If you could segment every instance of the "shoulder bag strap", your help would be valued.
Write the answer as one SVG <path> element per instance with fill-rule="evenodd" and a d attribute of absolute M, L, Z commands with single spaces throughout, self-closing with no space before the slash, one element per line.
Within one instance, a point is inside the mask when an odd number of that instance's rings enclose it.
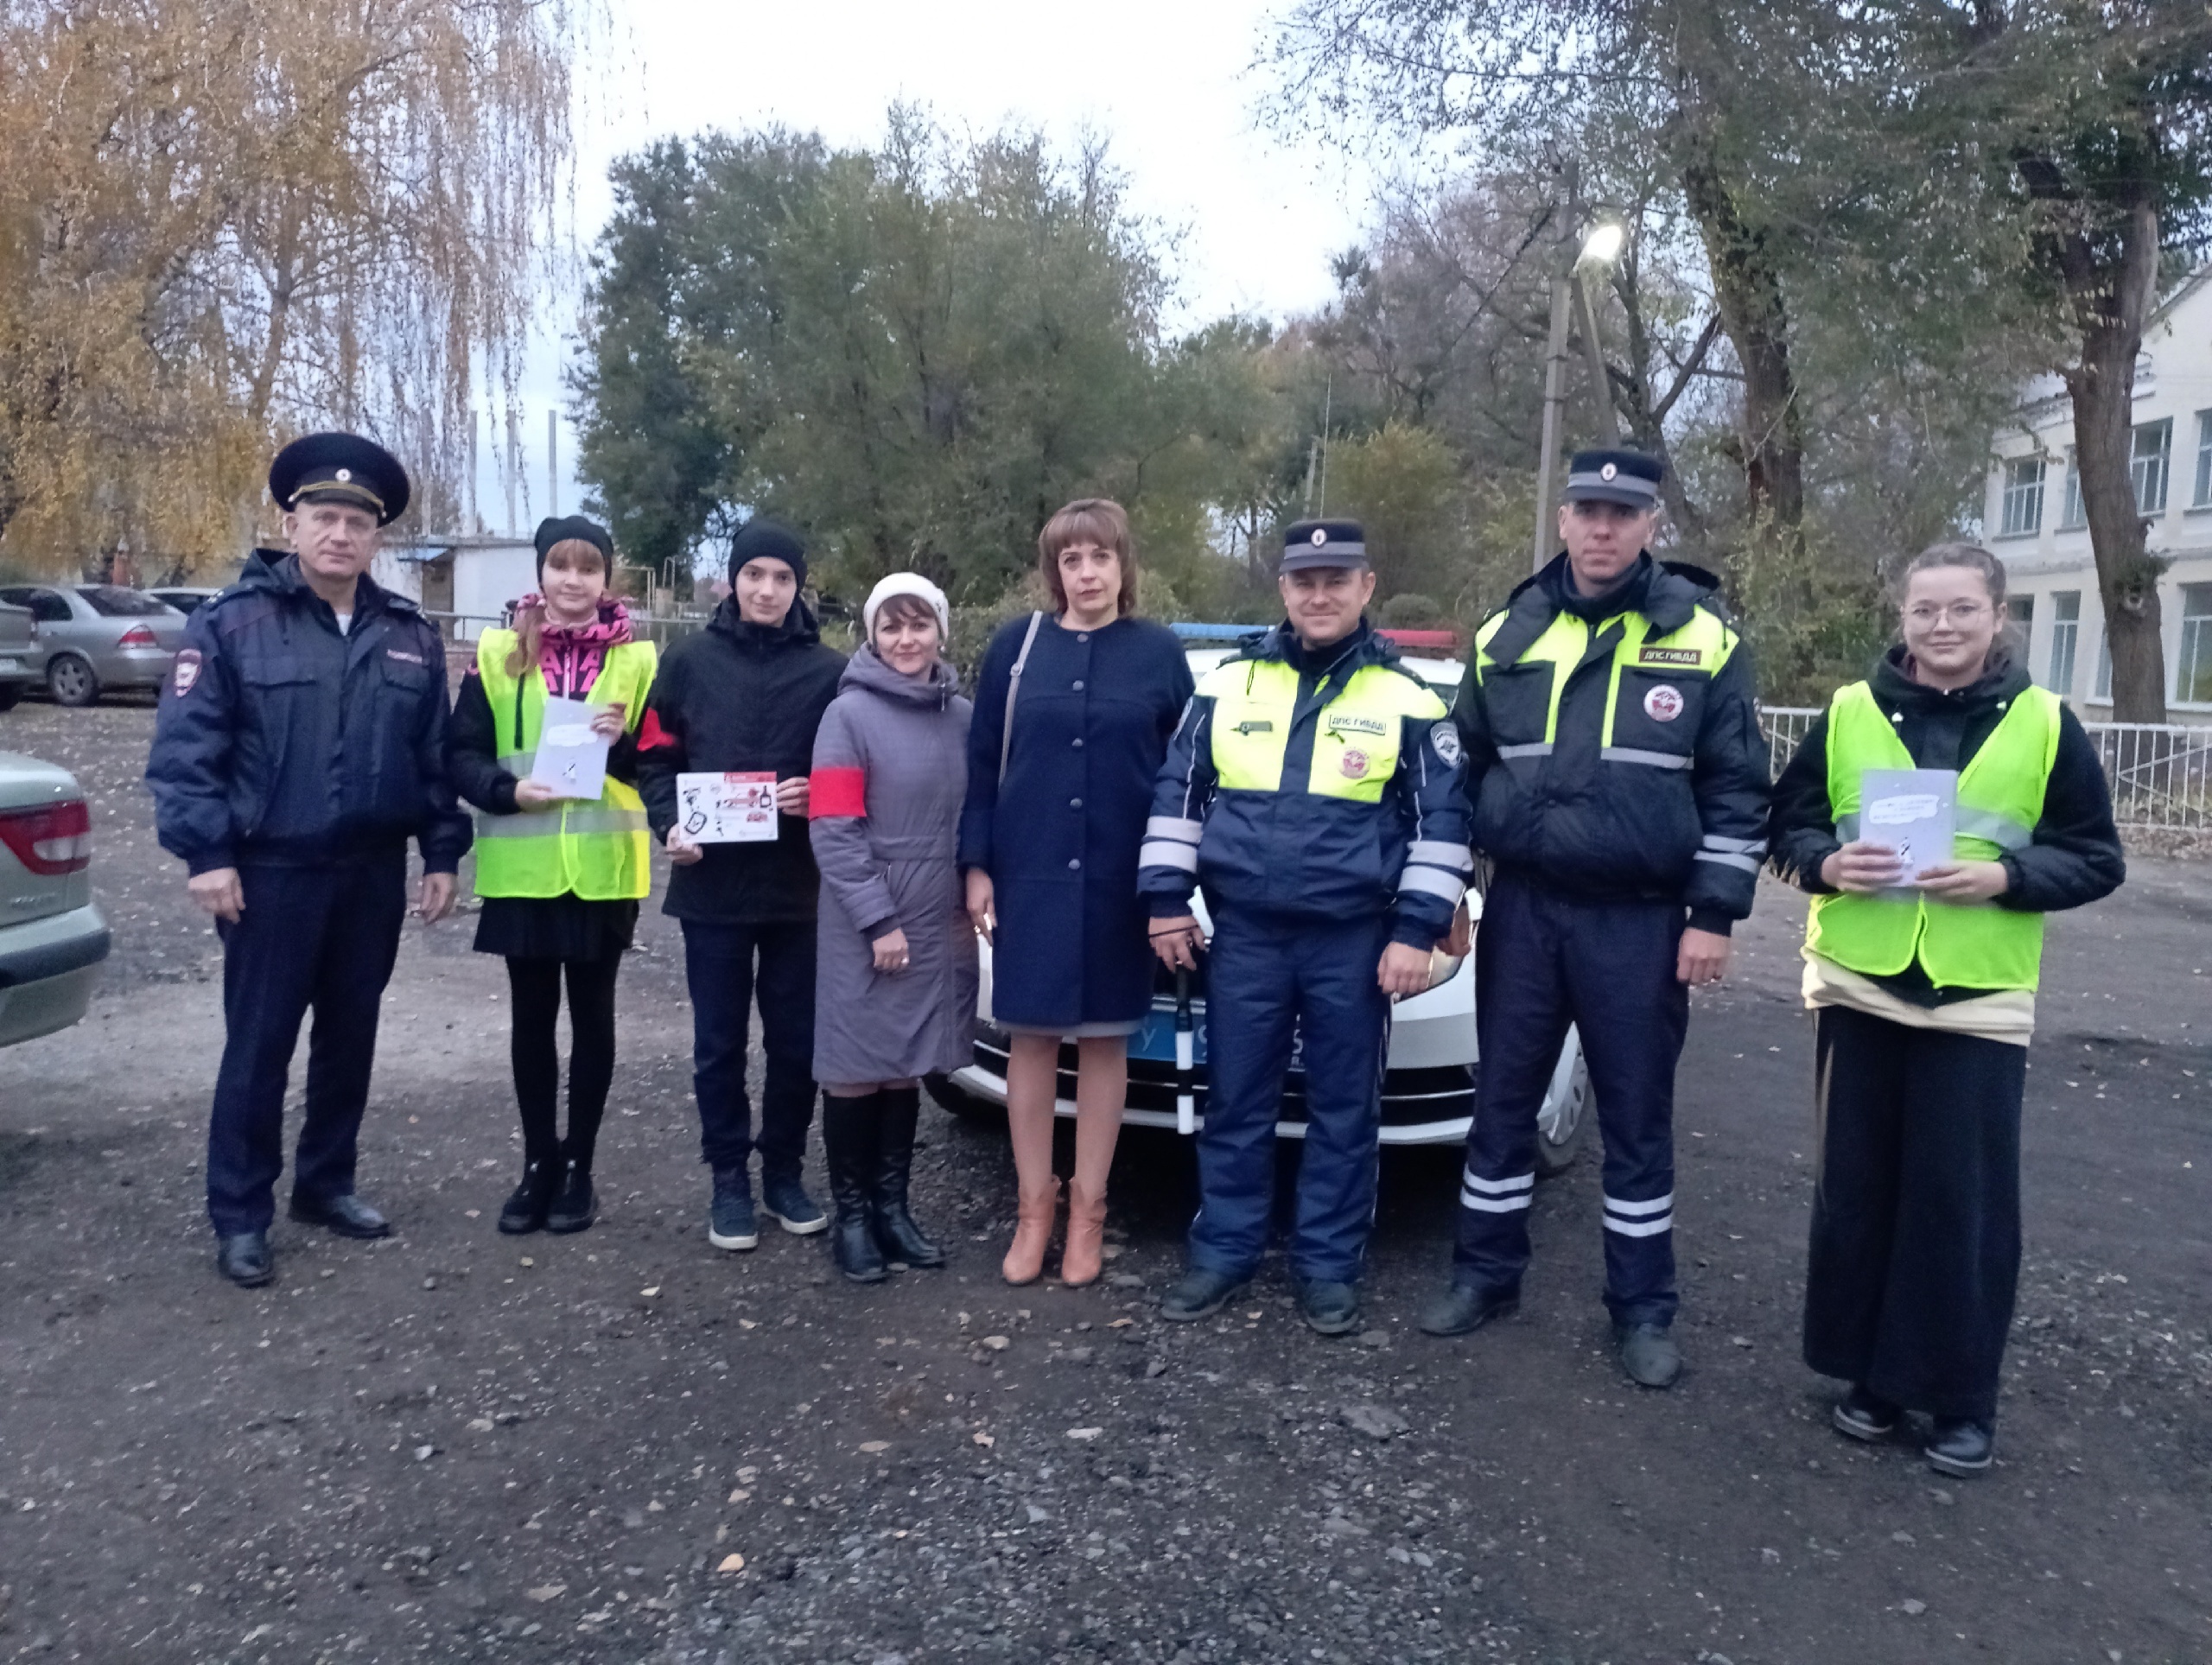
<path fill-rule="evenodd" d="M 1010 753 L 1011 734 L 1015 703 L 1027 662 L 1045 615 L 1039 611 L 1033 613 L 1019 653 L 1010 672 L 1009 684 L 1002 721 L 1001 753 L 999 772 L 1000 782 L 1003 783 Z"/>

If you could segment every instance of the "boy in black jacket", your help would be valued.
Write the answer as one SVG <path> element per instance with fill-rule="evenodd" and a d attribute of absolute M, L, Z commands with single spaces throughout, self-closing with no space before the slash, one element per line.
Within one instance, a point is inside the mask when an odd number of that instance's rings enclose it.
<path fill-rule="evenodd" d="M 799 1182 L 816 1089 L 812 1076 L 817 880 L 806 829 L 808 779 L 817 727 L 839 684 L 845 657 L 821 643 L 816 622 L 799 594 L 807 575 L 804 547 L 791 529 L 758 516 L 736 534 L 730 558 L 731 592 L 702 632 L 672 647 L 663 663 L 639 737 L 639 785 L 652 829 L 675 863 L 664 911 L 682 923 L 695 1027 L 694 1068 L 704 1160 L 715 1175 L 709 1241 L 721 1249 L 750 1249 L 759 1242 L 747 1164 L 755 1142 L 745 1077 L 749 1007 L 758 995 L 766 1059 L 760 1130 L 763 1211 L 800 1236 L 823 1230 L 828 1221 Z M 685 772 L 773 772 L 779 817 L 776 841 L 697 846 L 678 826 L 677 775 Z"/>

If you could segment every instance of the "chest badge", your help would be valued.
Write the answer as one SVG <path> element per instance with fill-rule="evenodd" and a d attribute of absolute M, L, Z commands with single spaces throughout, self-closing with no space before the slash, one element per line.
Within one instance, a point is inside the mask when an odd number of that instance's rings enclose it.
<path fill-rule="evenodd" d="M 1340 758 L 1340 771 L 1348 778 L 1357 779 L 1364 778 L 1370 772 L 1370 760 L 1366 751 L 1355 747 L 1347 747 Z"/>
<path fill-rule="evenodd" d="M 1643 708 L 1647 716 L 1656 721 L 1671 722 L 1681 715 L 1685 702 L 1681 692 L 1674 685 L 1662 683 L 1649 689 L 1643 701 Z"/>

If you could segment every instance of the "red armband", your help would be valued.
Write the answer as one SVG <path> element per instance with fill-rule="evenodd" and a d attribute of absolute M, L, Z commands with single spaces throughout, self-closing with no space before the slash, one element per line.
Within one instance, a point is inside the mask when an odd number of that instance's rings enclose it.
<path fill-rule="evenodd" d="M 676 743 L 674 738 L 663 729 L 658 720 L 657 712 L 648 708 L 639 731 L 636 747 L 639 751 L 671 747 Z"/>
<path fill-rule="evenodd" d="M 862 817 L 866 816 L 864 770 L 857 766 L 839 766 L 815 769 L 810 778 L 809 820 L 836 817 Z"/>

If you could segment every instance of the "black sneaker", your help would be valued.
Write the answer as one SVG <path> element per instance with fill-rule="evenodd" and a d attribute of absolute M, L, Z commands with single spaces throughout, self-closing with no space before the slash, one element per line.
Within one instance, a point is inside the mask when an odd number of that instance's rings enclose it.
<path fill-rule="evenodd" d="M 830 1224 L 826 1213 L 807 1196 L 798 1176 L 772 1176 L 764 1172 L 760 1211 L 791 1235 L 806 1236 L 821 1232 Z"/>
<path fill-rule="evenodd" d="M 589 1172 L 572 1162 L 566 1165 L 561 1187 L 549 1206 L 544 1220 L 545 1230 L 553 1234 L 578 1233 L 589 1228 L 596 1220 L 598 1211 L 595 1193 Z"/>
<path fill-rule="evenodd" d="M 1202 1268 L 1192 1268 L 1163 1298 L 1160 1311 L 1162 1319 L 1180 1322 L 1194 1321 L 1213 1315 L 1247 1288 L 1249 1281 Z"/>
<path fill-rule="evenodd" d="M 1989 1469 L 1993 1459 L 1993 1425 L 1971 1418 L 1935 1418 L 1931 1439 L 1923 1452 L 1928 1465 L 1942 1473 L 1969 1478 Z"/>
<path fill-rule="evenodd" d="M 758 1246 L 759 1232 L 747 1176 L 742 1168 L 715 1170 L 708 1237 L 714 1247 L 728 1250 L 749 1250 Z"/>
<path fill-rule="evenodd" d="M 544 1228 L 547 1211 L 562 1177 L 558 1163 L 536 1160 L 527 1162 L 520 1182 L 505 1203 L 497 1221 L 497 1230 L 506 1235 L 525 1235 Z"/>
<path fill-rule="evenodd" d="M 1516 1313 L 1521 1301 L 1518 1289 L 1498 1289 L 1455 1283 L 1425 1308 L 1418 1322 L 1418 1328 L 1433 1336 L 1449 1337 L 1471 1333 L 1493 1320 Z"/>
<path fill-rule="evenodd" d="M 1325 1336 L 1338 1336 L 1356 1328 L 1362 1320 L 1357 1287 L 1349 1282 L 1325 1281 L 1301 1281 L 1297 1291 L 1300 1313 L 1311 1329 Z"/>
<path fill-rule="evenodd" d="M 1871 1442 L 1885 1439 L 1895 1432 L 1899 1420 L 1899 1408 L 1879 1397 L 1862 1384 L 1853 1385 L 1832 1409 L 1832 1423 L 1838 1432 L 1858 1440 Z"/>

